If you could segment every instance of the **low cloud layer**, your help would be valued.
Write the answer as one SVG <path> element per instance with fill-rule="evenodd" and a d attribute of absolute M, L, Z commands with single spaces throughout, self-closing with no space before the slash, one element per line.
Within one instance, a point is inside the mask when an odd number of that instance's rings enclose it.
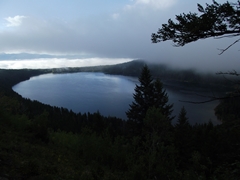
<path fill-rule="evenodd" d="M 125 59 L 121 58 L 117 59 L 100 58 L 96 58 L 76 59 L 56 58 L 46 58 L 42 59 L 40 58 L 41 59 L 36 59 L 28 60 L 30 59 L 22 60 L 6 60 L 0 61 L 0 69 L 40 69 L 59 68 L 78 67 L 94 66 L 103 65 L 109 65 L 121 63 L 130 61 L 130 59 Z"/>

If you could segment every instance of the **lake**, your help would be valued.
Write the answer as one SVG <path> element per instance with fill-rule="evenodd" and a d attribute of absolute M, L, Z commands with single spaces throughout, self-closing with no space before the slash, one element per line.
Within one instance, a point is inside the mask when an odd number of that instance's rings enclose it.
<path fill-rule="evenodd" d="M 58 74 L 46 74 L 30 78 L 30 79 L 13 86 L 13 90 L 23 97 L 28 98 L 32 100 L 36 100 L 49 105 L 68 108 L 77 113 L 91 112 L 92 113 L 98 111 L 105 116 L 115 116 L 120 118 L 127 119 L 125 112 L 129 109 L 129 105 L 133 100 L 133 95 L 135 86 L 138 82 L 137 78 L 117 75 L 108 75 L 101 73 L 82 72 L 80 73 Z M 220 124 L 214 114 L 214 109 L 218 103 L 217 101 L 201 104 L 195 104 L 180 102 L 180 100 L 189 101 L 203 101 L 202 97 L 196 94 L 206 95 L 207 92 L 196 89 L 186 87 L 186 85 L 182 85 L 178 83 L 177 89 L 172 83 L 164 84 L 164 86 L 169 96 L 169 102 L 174 103 L 174 107 L 173 115 L 178 116 L 178 115 L 183 105 L 187 111 L 187 116 L 191 124 L 208 122 L 210 119 L 215 124 Z M 177 118 L 174 119 L 173 123 L 175 123 Z"/>

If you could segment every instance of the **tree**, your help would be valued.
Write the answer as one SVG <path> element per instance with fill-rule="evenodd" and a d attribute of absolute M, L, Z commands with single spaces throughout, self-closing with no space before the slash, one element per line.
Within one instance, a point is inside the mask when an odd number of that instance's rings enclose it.
<path fill-rule="evenodd" d="M 175 142 L 174 144 L 178 150 L 179 157 L 179 164 L 182 169 L 186 169 L 189 165 L 189 159 L 192 152 L 192 141 L 193 143 L 192 136 L 193 134 L 191 130 L 192 130 L 191 126 L 188 121 L 187 114 L 187 113 L 184 107 L 182 107 L 180 113 L 179 113 L 177 122 L 175 126 L 175 136 L 174 138 Z"/>
<path fill-rule="evenodd" d="M 153 78 L 147 66 L 145 65 L 142 70 L 139 80 L 140 84 L 135 86 L 135 93 L 133 94 L 134 102 L 130 105 L 130 109 L 126 112 L 128 119 L 136 122 L 143 125 L 143 121 L 146 115 L 147 111 L 150 107 L 153 107 L 161 109 L 161 113 L 170 121 L 174 118 L 169 116 L 171 116 L 172 108 L 173 104 L 169 105 L 168 102 L 168 96 L 164 89 L 163 91 L 162 83 L 158 80 L 153 80 Z"/>
<path fill-rule="evenodd" d="M 219 104 L 216 106 L 215 110 L 215 114 L 219 120 L 223 123 L 226 123 L 234 125 L 238 127 L 240 122 L 240 110 L 239 112 L 240 106 L 240 97 L 234 97 L 234 95 L 231 96 L 231 94 L 226 98 L 221 100 Z"/>
<path fill-rule="evenodd" d="M 177 128 L 182 128 L 186 126 L 190 126 L 189 121 L 188 123 L 188 119 L 186 115 L 187 113 L 185 107 L 184 109 L 184 105 L 181 109 L 180 114 L 179 112 L 178 119 L 176 125 Z"/>
<path fill-rule="evenodd" d="M 157 31 L 157 33 L 152 33 L 152 42 L 156 43 L 164 41 L 171 40 L 175 43 L 175 46 L 183 46 L 188 43 L 196 41 L 200 39 L 204 39 L 212 37 L 217 37 L 219 38 L 240 36 L 240 1 L 233 3 L 225 2 L 227 3 L 220 4 L 213 0 L 213 5 L 206 4 L 205 9 L 202 5 L 198 4 L 198 10 L 201 14 L 200 16 L 196 13 L 192 13 L 176 15 L 176 20 L 179 22 L 174 22 L 170 19 L 168 20 L 168 24 L 162 24 L 162 28 Z M 222 49 L 222 53 L 234 44 L 240 41 L 239 39 L 223 50 Z"/>
<path fill-rule="evenodd" d="M 152 96 L 153 92 L 153 79 L 151 75 L 150 71 L 146 65 L 145 65 L 142 70 L 140 77 L 138 79 L 140 83 L 140 85 L 136 85 L 135 90 L 135 94 L 134 92 L 133 97 L 135 101 L 130 105 L 130 109 L 126 112 L 126 114 L 129 120 L 132 120 L 137 122 L 142 123 L 148 109 L 152 104 L 153 98 Z"/>
<path fill-rule="evenodd" d="M 159 108 L 154 107 L 150 107 L 148 110 L 144 119 L 144 128 L 146 136 L 150 136 L 152 138 L 156 136 L 158 137 L 158 142 L 156 139 L 155 143 L 150 143 L 153 145 L 157 145 L 155 144 L 161 142 L 165 141 L 169 141 L 170 137 L 170 132 L 172 128 L 172 125 L 170 121 L 168 121 L 168 118 L 162 114 L 162 110 Z"/>
<path fill-rule="evenodd" d="M 147 169 L 145 170 L 148 175 L 148 179 L 157 179 L 157 177 L 164 179 L 164 177 L 174 176 L 175 160 L 176 154 L 174 146 L 172 146 L 173 142 L 172 141 L 172 135 L 171 128 L 172 130 L 172 125 L 168 118 L 162 114 L 162 109 L 154 107 L 150 107 L 148 110 L 144 119 L 144 135 L 145 139 L 144 144 L 145 153 L 144 151 L 146 165 Z"/>
<path fill-rule="evenodd" d="M 200 12 L 200 16 L 196 13 L 192 13 L 176 15 L 177 22 L 173 22 L 170 18 L 168 21 L 168 24 L 162 24 L 162 28 L 160 28 L 157 32 L 152 34 L 152 42 L 156 43 L 164 41 L 171 40 L 174 42 L 175 46 L 183 46 L 186 44 L 202 39 L 213 37 L 217 38 L 234 37 L 240 36 L 240 1 L 233 3 L 225 2 L 227 3 L 220 4 L 213 0 L 213 4 L 206 4 L 205 9 L 202 5 L 198 4 L 198 11 Z M 217 100 L 221 99 L 223 103 L 226 97 L 221 98 L 217 97 L 210 97 L 210 99 L 206 101 L 200 102 L 189 102 L 192 103 L 203 103 Z M 240 38 L 239 38 L 227 47 L 221 50 L 221 54 L 229 48 L 236 43 L 240 41 Z M 240 75 L 234 71 L 233 72 L 221 73 L 219 74 L 224 74 L 238 76 Z M 233 97 L 240 97 L 240 91 L 238 88 Z M 216 109 L 220 110 L 221 108 Z M 218 115 L 220 114 L 218 111 Z"/>
<path fill-rule="evenodd" d="M 168 104 L 169 99 L 165 89 L 164 90 L 162 82 L 158 79 L 157 78 L 154 82 L 154 95 L 153 93 L 154 99 L 154 107 L 159 108 L 160 108 L 162 114 L 166 117 L 170 124 L 174 117 L 175 116 L 171 116 L 172 110 L 173 112 L 173 104 Z"/>

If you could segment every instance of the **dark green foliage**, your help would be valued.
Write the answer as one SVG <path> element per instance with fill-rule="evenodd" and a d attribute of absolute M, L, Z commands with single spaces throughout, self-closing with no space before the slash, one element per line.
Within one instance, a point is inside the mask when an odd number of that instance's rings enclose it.
<path fill-rule="evenodd" d="M 186 115 L 187 115 L 187 113 L 184 107 L 185 106 L 183 106 L 179 114 L 178 119 L 176 125 L 177 128 L 181 128 L 190 126 L 189 121 L 188 123 L 188 119 Z"/>
<path fill-rule="evenodd" d="M 232 96 L 231 94 L 225 98 L 221 100 L 220 101 L 219 105 L 215 108 L 215 114 L 219 120 L 223 123 L 229 124 L 233 126 L 235 125 L 236 126 L 240 124 L 240 99 L 239 95 L 236 97 L 235 98 L 233 94 Z"/>
<path fill-rule="evenodd" d="M 0 69 L 0 81 L 1 83 L 0 90 L 4 90 L 4 92 L 10 94 L 14 94 L 11 88 L 16 84 L 20 82 L 28 79 L 33 76 L 39 75 L 48 72 L 43 70 L 6 70 Z"/>
<path fill-rule="evenodd" d="M 186 169 L 189 163 L 189 161 L 187 161 L 191 158 L 191 154 L 194 149 L 193 146 L 193 141 L 192 134 L 193 136 L 192 128 L 188 122 L 187 113 L 184 107 L 183 106 L 178 116 L 178 119 L 176 124 L 175 125 L 175 129 L 174 135 L 175 135 L 174 139 L 175 141 L 175 145 L 178 150 L 179 160 L 180 168 L 185 169 Z"/>
<path fill-rule="evenodd" d="M 50 142 L 49 141 L 49 132 L 48 127 L 49 129 L 48 121 L 49 123 L 48 118 L 48 114 L 45 110 L 41 115 L 37 116 L 34 118 L 29 126 L 28 130 L 32 132 L 33 135 L 34 133 L 34 139 L 37 139 L 42 141 L 46 143 Z"/>
<path fill-rule="evenodd" d="M 153 94 L 154 100 L 154 104 L 153 106 L 160 109 L 161 113 L 166 117 L 170 124 L 174 117 L 171 116 L 171 114 L 173 110 L 173 104 L 168 104 L 168 95 L 163 87 L 163 86 L 162 82 L 158 79 L 156 79 L 154 83 L 154 90 Z"/>
<path fill-rule="evenodd" d="M 93 113 L 77 114 L 64 108 L 52 107 L 35 101 L 31 101 L 17 96 L 12 92 L 8 93 L 5 91 L 12 91 L 8 88 L 0 92 L 0 179 L 104 179 L 179 179 L 239 179 L 240 173 L 239 169 L 240 165 L 240 148 L 239 144 L 240 140 L 240 132 L 239 125 L 234 123 L 224 123 L 215 127 L 210 121 L 208 124 L 197 124 L 193 126 L 189 125 L 187 118 L 187 113 L 183 107 L 179 114 L 177 124 L 172 127 L 170 112 L 172 106 L 157 106 L 160 104 L 166 104 L 168 99 L 165 91 L 162 90 L 162 84 L 158 81 L 150 80 L 152 96 L 148 100 L 155 105 L 148 108 L 142 122 L 143 127 L 140 134 L 132 133 L 131 127 L 138 127 L 136 121 L 126 121 L 113 117 L 104 117 L 99 112 Z M 224 106 L 235 106 L 236 101 L 232 104 L 221 104 Z M 231 117 L 235 116 L 235 111 L 231 111 Z M 160 100 L 156 97 L 165 97 Z"/>
<path fill-rule="evenodd" d="M 144 120 L 144 137 L 145 135 L 143 146 L 146 152 L 145 151 L 146 158 L 145 156 L 146 170 L 148 179 L 158 178 L 162 178 L 164 179 L 171 176 L 174 177 L 175 173 L 176 172 L 169 170 L 175 166 L 175 161 L 176 153 L 175 149 L 172 145 L 172 133 L 171 131 L 172 127 L 171 122 L 167 120 L 167 117 L 163 115 L 160 109 L 153 107 L 148 109 L 146 116 Z"/>
<path fill-rule="evenodd" d="M 163 115 L 161 109 L 154 107 L 152 107 L 148 109 L 146 116 L 144 119 L 144 135 L 146 136 L 150 136 L 152 137 L 157 136 L 156 144 L 157 143 L 170 142 L 171 140 L 171 134 L 172 126 L 171 121 L 168 120 L 167 116 Z M 154 144 L 153 142 L 152 146 Z"/>
<path fill-rule="evenodd" d="M 133 96 L 134 100 L 130 106 L 129 110 L 126 114 L 129 120 L 137 122 L 141 125 L 143 124 L 143 119 L 145 118 L 147 110 L 151 107 L 159 108 L 164 116 L 170 121 L 174 118 L 170 117 L 172 110 L 172 105 L 167 104 L 168 102 L 168 98 L 167 94 L 164 89 L 163 90 L 162 83 L 158 80 L 153 80 L 153 78 L 147 66 L 145 65 L 142 70 L 142 72 L 139 78 L 139 82 L 140 84 L 135 86 L 135 92 Z"/>
<path fill-rule="evenodd" d="M 240 10 L 239 1 L 235 3 L 231 3 L 227 2 L 222 4 L 220 4 L 215 1 L 211 4 L 206 4 L 205 8 L 198 3 L 198 11 L 200 12 L 200 16 L 196 13 L 192 13 L 176 15 L 176 23 L 169 19 L 167 24 L 163 24 L 161 29 L 159 29 L 157 33 L 152 33 L 152 42 L 157 43 L 163 41 L 172 40 L 176 46 L 183 46 L 188 43 L 199 40 L 199 39 L 203 39 L 211 37 L 222 37 L 226 36 L 229 37 L 240 36 Z"/>
<path fill-rule="evenodd" d="M 132 120 L 141 123 L 143 123 L 143 120 L 149 107 L 153 106 L 154 99 L 153 94 L 154 93 L 153 88 L 153 79 L 147 66 L 144 66 L 142 70 L 142 72 L 139 78 L 139 82 L 140 84 L 135 86 L 135 92 L 133 95 L 134 101 L 130 106 L 130 108 L 128 112 L 126 112 L 126 114 L 129 120 Z"/>

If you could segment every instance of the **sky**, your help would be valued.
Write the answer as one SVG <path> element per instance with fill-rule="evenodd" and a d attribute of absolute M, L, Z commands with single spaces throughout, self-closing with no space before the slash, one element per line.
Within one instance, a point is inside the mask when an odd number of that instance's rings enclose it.
<path fill-rule="evenodd" d="M 151 41 L 151 34 L 156 33 L 163 23 L 167 23 L 169 18 L 174 19 L 179 13 L 197 12 L 197 3 L 204 5 L 207 3 L 212 4 L 211 0 L 113 0 L 73 0 L 69 1 L 49 0 L 0 0 L 0 68 L 8 69 L 31 68 L 42 68 L 63 67 L 86 66 L 111 64 L 115 64 L 136 59 L 140 59 L 150 62 L 154 62 L 167 64 L 175 68 L 193 69 L 206 72 L 213 72 L 233 70 L 238 70 L 239 63 L 239 44 L 236 44 L 222 55 L 219 55 L 221 49 L 225 48 L 237 39 L 231 38 L 215 39 L 211 38 L 188 44 L 183 47 L 174 47 L 171 41 L 154 44 Z M 224 0 L 218 0 L 219 3 L 224 3 Z"/>

